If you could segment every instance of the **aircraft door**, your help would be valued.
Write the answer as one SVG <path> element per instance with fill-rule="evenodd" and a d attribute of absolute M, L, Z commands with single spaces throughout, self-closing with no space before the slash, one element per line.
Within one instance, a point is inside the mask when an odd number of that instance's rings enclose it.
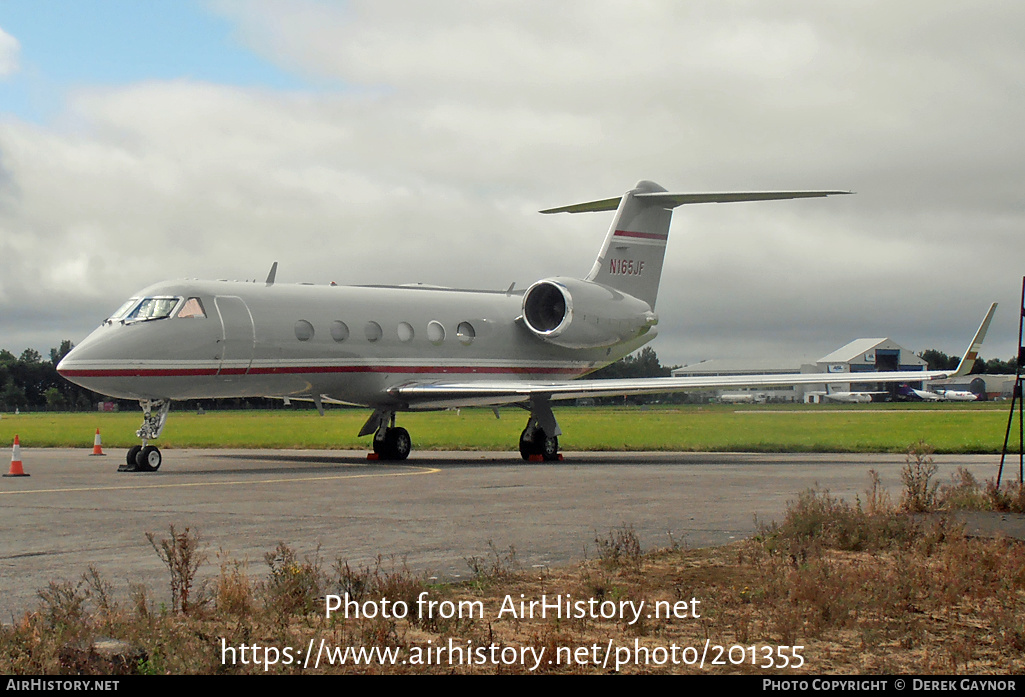
<path fill-rule="evenodd" d="M 253 358 L 255 339 L 255 328 L 249 308 L 241 298 L 236 296 L 215 296 L 215 305 L 221 322 L 222 332 L 219 355 L 220 361 L 218 376 L 243 376 L 248 372 Z"/>

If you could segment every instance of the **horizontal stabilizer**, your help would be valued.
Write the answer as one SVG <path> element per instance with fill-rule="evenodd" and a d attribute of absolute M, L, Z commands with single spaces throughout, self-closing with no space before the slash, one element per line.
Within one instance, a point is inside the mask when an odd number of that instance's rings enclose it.
<path fill-rule="evenodd" d="M 838 191 L 783 191 L 749 192 L 689 193 L 654 192 L 633 194 L 636 198 L 649 203 L 660 204 L 666 208 L 674 208 L 680 205 L 702 203 L 719 203 L 776 200 L 823 197 L 831 195 L 846 195 L 854 192 Z M 611 198 L 542 210 L 543 214 L 559 213 L 564 212 L 573 213 L 611 211 L 618 207 L 622 197 Z"/>

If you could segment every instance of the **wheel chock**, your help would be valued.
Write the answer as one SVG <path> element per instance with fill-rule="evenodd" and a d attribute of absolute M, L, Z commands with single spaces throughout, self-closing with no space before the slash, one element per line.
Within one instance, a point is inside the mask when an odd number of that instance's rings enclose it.
<path fill-rule="evenodd" d="M 531 454 L 528 459 L 529 462 L 544 462 L 546 461 L 543 455 L 539 454 Z M 554 461 L 562 462 L 564 459 L 562 454 L 558 453 Z"/>

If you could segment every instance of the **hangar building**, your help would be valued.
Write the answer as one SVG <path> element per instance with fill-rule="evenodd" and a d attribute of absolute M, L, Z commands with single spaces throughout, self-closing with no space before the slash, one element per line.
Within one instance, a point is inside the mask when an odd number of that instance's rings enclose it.
<path fill-rule="evenodd" d="M 816 401 L 827 392 L 841 391 L 860 392 L 883 392 L 895 397 L 899 385 L 872 383 L 871 372 L 906 370 L 913 373 L 926 370 L 927 363 L 915 354 L 887 338 L 864 338 L 853 341 L 813 362 L 761 359 L 737 360 L 715 359 L 673 369 L 673 376 L 722 376 L 800 373 L 823 373 L 824 380 L 820 384 L 796 386 L 737 388 L 715 391 L 716 400 L 728 402 Z M 829 383 L 828 374 L 838 372 L 865 373 L 865 381 L 856 383 Z M 921 388 L 921 381 L 909 382 L 913 387 Z"/>
<path fill-rule="evenodd" d="M 817 365 L 824 368 L 823 372 L 832 373 L 841 372 L 864 373 L 891 371 L 901 371 L 918 372 L 927 370 L 927 362 L 913 352 L 903 348 L 888 338 L 866 338 L 853 341 L 818 360 Z M 899 385 L 894 383 L 882 384 L 871 382 L 869 374 L 864 382 L 852 383 L 849 388 L 850 392 L 867 391 L 878 391 L 887 392 L 891 399 L 895 398 Z M 908 383 L 917 389 L 922 389 L 921 381 Z M 846 390 L 846 385 L 837 389 Z"/>

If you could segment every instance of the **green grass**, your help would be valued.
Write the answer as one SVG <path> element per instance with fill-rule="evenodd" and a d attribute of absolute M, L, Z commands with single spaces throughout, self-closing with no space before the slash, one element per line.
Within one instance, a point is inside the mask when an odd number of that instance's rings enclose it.
<path fill-rule="evenodd" d="M 968 405 L 861 405 L 834 407 L 811 405 L 745 406 L 732 405 L 628 407 L 555 407 L 564 435 L 559 438 L 563 450 L 631 451 L 870 452 L 904 453 L 909 443 L 925 441 L 941 453 L 1000 452 L 1007 418 L 1006 403 Z M 245 448 L 366 449 L 370 439 L 355 437 L 370 411 L 360 409 L 329 409 L 324 417 L 310 410 L 194 412 L 172 410 L 159 443 L 163 448 Z M 521 409 L 507 408 L 498 421 L 488 409 L 399 414 L 398 422 L 411 432 L 415 449 L 513 451 L 528 414 Z M 100 427 L 105 448 L 124 448 L 138 443 L 134 434 L 141 422 L 141 412 L 124 413 L 63 413 L 3 414 L 0 420 L 0 443 L 9 444 L 18 433 L 23 447 L 91 447 L 95 430 Z"/>

